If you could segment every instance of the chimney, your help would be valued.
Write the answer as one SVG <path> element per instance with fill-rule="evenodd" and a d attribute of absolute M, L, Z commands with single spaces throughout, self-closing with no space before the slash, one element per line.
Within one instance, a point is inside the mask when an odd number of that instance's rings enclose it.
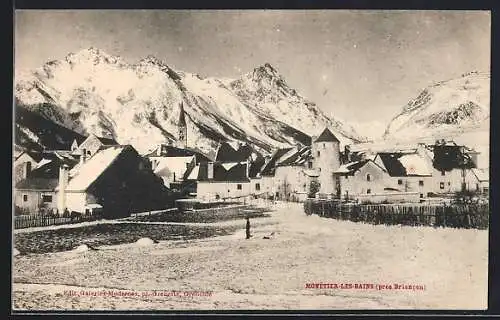
<path fill-rule="evenodd" d="M 66 189 L 68 182 L 69 176 L 69 172 L 68 167 L 66 164 L 62 164 L 59 170 L 59 182 L 58 189 L 59 187 L 58 196 L 58 200 L 57 207 L 59 214 L 61 214 L 65 211 L 66 207 Z"/>
<path fill-rule="evenodd" d="M 86 162 L 86 157 L 87 157 L 85 149 L 84 149 L 81 155 L 80 156 L 80 164 L 82 164 Z"/>
<path fill-rule="evenodd" d="M 212 179 L 214 178 L 214 163 L 212 162 L 208 162 L 207 167 L 207 178 L 211 180 Z"/>
<path fill-rule="evenodd" d="M 23 163 L 22 174 L 23 179 L 27 179 L 30 175 L 31 171 L 31 162 L 28 161 L 28 162 Z"/>

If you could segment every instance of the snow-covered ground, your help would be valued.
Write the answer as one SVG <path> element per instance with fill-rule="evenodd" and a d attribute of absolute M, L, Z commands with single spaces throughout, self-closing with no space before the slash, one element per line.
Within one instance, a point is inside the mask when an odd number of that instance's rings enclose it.
<path fill-rule="evenodd" d="M 241 229 L 232 235 L 196 240 L 165 241 L 145 247 L 130 244 L 102 247 L 98 251 L 77 252 L 73 251 L 47 254 L 16 256 L 13 263 L 13 304 L 15 309 L 150 310 L 191 309 L 462 309 L 482 309 L 487 308 L 488 232 L 477 230 L 437 229 L 429 227 L 410 227 L 371 225 L 305 215 L 300 204 L 279 204 L 272 218 L 251 219 L 253 238 L 245 240 L 245 220 L 228 222 L 241 225 Z M 306 288 L 307 283 L 366 284 L 404 284 L 425 286 L 425 290 L 327 289 Z M 81 296 L 68 294 L 72 291 L 104 292 L 100 290 L 127 290 L 138 293 L 137 297 L 111 296 Z M 212 292 L 211 296 L 150 296 L 154 290 L 167 291 L 193 291 Z M 273 232 L 271 239 L 262 239 Z"/>

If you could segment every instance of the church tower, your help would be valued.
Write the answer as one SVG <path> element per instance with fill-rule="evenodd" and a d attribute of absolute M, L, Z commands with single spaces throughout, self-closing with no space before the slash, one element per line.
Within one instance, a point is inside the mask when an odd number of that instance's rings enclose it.
<path fill-rule="evenodd" d="M 330 194 L 339 194 L 340 187 L 338 179 L 334 176 L 333 172 L 337 170 L 340 166 L 340 142 L 328 128 L 325 128 L 318 138 L 313 141 L 312 145 L 313 167 L 319 171 L 320 192 Z"/>
<path fill-rule="evenodd" d="M 180 108 L 180 112 L 178 126 L 179 130 L 178 135 L 179 139 L 179 143 L 181 147 L 186 148 L 187 146 L 187 128 L 184 111 L 183 104 L 181 101 Z"/>

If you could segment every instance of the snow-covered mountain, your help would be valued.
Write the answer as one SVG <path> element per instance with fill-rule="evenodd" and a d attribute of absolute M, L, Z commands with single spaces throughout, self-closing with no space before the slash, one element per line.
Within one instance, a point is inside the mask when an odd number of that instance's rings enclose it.
<path fill-rule="evenodd" d="M 17 77 L 15 95 L 18 104 L 27 110 L 81 134 L 93 133 L 100 136 L 113 136 L 120 144 L 131 144 L 143 153 L 158 144 L 178 140 L 178 124 L 181 102 L 185 111 L 188 130 L 188 145 L 209 153 L 217 147 L 219 141 L 238 142 L 248 142 L 260 151 L 269 152 L 274 148 L 293 145 L 297 143 L 308 144 L 311 136 L 319 134 L 325 127 L 329 127 L 338 137 L 342 144 L 366 140 L 351 127 L 325 116 L 314 103 L 307 100 L 287 85 L 282 76 L 270 65 L 266 63 L 238 79 L 203 78 L 195 74 L 175 70 L 156 58 L 149 56 L 135 64 L 130 64 L 93 47 L 67 56 L 62 60 L 48 62 L 37 70 Z M 29 131 L 29 124 L 25 124 L 24 129 Z"/>
<path fill-rule="evenodd" d="M 439 139 L 452 140 L 459 144 L 469 146 L 480 152 L 478 166 L 482 168 L 489 168 L 489 147 L 490 141 L 489 137 L 490 121 L 490 72 L 473 72 L 461 75 L 461 77 L 436 83 L 423 90 L 417 97 L 409 102 L 403 109 L 389 124 L 384 134 L 384 145 L 394 145 L 417 142 L 432 143 Z"/>
<path fill-rule="evenodd" d="M 387 128 L 384 135 L 384 139 L 411 140 L 422 138 L 451 138 L 465 132 L 489 130 L 490 102 L 490 73 L 470 72 L 458 78 L 436 83 L 425 89 L 414 99 L 404 106 L 402 112 L 392 119 Z"/>

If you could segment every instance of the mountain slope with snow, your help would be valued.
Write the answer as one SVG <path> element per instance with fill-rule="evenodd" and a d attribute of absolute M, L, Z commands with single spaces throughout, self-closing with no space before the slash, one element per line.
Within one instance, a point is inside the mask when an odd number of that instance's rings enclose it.
<path fill-rule="evenodd" d="M 42 67 L 29 74 L 21 76 L 16 80 L 15 98 L 28 110 L 80 134 L 93 133 L 100 136 L 113 136 L 120 144 L 131 144 L 142 153 L 160 143 L 178 140 L 178 123 L 181 102 L 185 112 L 188 131 L 188 145 L 209 153 L 217 148 L 219 141 L 238 142 L 248 142 L 263 152 L 269 152 L 278 147 L 310 143 L 310 136 L 318 134 L 324 127 L 329 127 L 343 144 L 366 140 L 355 132 L 353 128 L 325 116 L 317 107 L 290 88 L 274 68 L 268 64 L 259 67 L 238 79 L 203 78 L 195 74 L 175 70 L 156 58 L 150 56 L 135 64 L 126 63 L 119 57 L 109 55 L 97 49 L 91 48 L 68 56 L 61 60 L 48 62 Z"/>
<path fill-rule="evenodd" d="M 389 124 L 384 134 L 384 139 L 411 140 L 427 137 L 440 138 L 450 138 L 464 132 L 489 130 L 490 102 L 490 73 L 472 72 L 462 75 L 462 77 L 436 83 L 425 89 L 414 99 L 409 102 L 403 109 Z"/>
<path fill-rule="evenodd" d="M 389 124 L 380 143 L 387 145 L 396 145 L 402 143 L 413 142 L 433 143 L 439 139 L 452 140 L 459 144 L 471 147 L 480 153 L 478 166 L 482 168 L 489 168 L 490 98 L 490 74 L 486 72 L 470 72 L 458 78 L 436 83 L 423 90 L 417 97 L 409 102 L 403 109 Z"/>

